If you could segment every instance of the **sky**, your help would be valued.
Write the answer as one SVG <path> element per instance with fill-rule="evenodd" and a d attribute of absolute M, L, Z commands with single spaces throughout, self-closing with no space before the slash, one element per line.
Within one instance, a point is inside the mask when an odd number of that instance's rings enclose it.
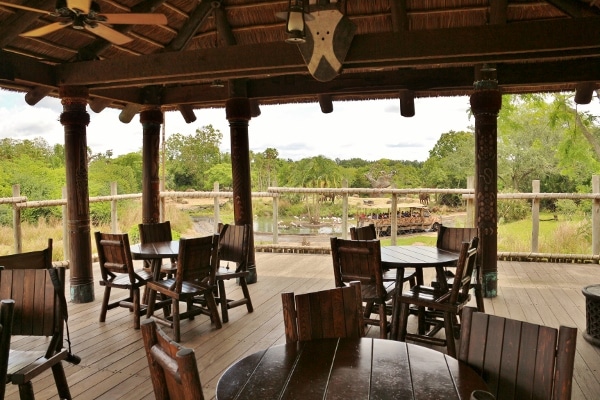
<path fill-rule="evenodd" d="M 442 134 L 451 131 L 467 130 L 474 125 L 474 118 L 469 116 L 469 96 L 415 99 L 415 117 L 407 118 L 400 115 L 399 100 L 333 102 L 334 111 L 329 114 L 322 114 L 318 103 L 265 106 L 261 106 L 261 115 L 249 121 L 249 135 L 250 149 L 255 152 L 262 152 L 269 147 L 277 149 L 280 158 L 296 160 L 322 155 L 331 159 L 344 159 L 359 158 L 372 161 L 384 158 L 395 160 L 424 161 Z M 29 106 L 24 99 L 24 93 L 16 93 L 0 89 L 0 138 L 26 139 L 43 138 L 51 145 L 64 143 L 64 130 L 58 119 L 63 109 L 59 99 L 47 97 L 34 106 Z M 140 150 L 142 146 L 142 126 L 137 115 L 128 125 L 119 121 L 120 110 L 106 109 L 96 114 L 88 108 L 90 123 L 87 128 L 87 143 L 94 153 L 103 153 L 111 149 L 116 156 Z M 168 112 L 165 116 L 166 138 L 175 133 L 189 135 L 206 125 L 211 125 L 223 134 L 221 151 L 230 153 L 229 128 L 224 109 L 195 110 L 197 120 L 187 125 L 179 112 Z M 600 115 L 600 104 L 595 97 L 592 106 L 596 115 Z"/>

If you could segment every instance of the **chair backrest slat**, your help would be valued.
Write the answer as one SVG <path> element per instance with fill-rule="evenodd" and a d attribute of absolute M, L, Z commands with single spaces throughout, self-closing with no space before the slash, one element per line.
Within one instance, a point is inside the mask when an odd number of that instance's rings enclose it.
<path fill-rule="evenodd" d="M 140 241 L 142 244 L 155 242 L 172 241 L 172 233 L 170 224 L 170 220 L 158 223 L 146 223 L 138 224 L 138 226 L 140 237 Z"/>
<path fill-rule="evenodd" d="M 142 321 L 141 327 L 143 339 L 149 366 L 151 379 L 156 400 L 165 400 L 170 399 L 175 400 L 194 399 L 203 400 L 204 398 L 195 356 L 193 350 L 183 347 L 166 336 L 162 330 L 156 326 L 156 322 L 151 319 Z"/>
<path fill-rule="evenodd" d="M 558 400 L 569 400 L 571 396 L 574 356 L 577 333 L 576 328 L 561 327 L 560 331 L 554 328 L 476 312 L 471 306 L 463 310 L 460 350 L 457 358 L 473 367 L 484 379 L 497 400 L 518 398 Z"/>
<path fill-rule="evenodd" d="M 362 314 L 362 304 L 361 287 L 359 282 L 351 282 L 350 286 L 313 292 L 294 296 L 294 293 L 282 293 L 282 300 L 286 338 L 286 342 L 290 343 L 300 341 L 327 338 L 335 338 L 360 337 L 364 336 L 364 324 Z"/>
<path fill-rule="evenodd" d="M 466 228 L 448 227 L 440 224 L 438 231 L 436 247 L 445 250 L 456 252 L 460 251 L 461 246 L 463 242 L 469 242 L 473 238 L 478 236 L 478 228 Z"/>
<path fill-rule="evenodd" d="M 351 240 L 372 240 L 377 239 L 376 229 L 374 224 L 370 224 L 360 227 L 351 227 L 350 230 Z"/>
<path fill-rule="evenodd" d="M 12 335 L 37 336 L 49 336 L 62 333 L 63 325 L 63 317 L 56 291 L 52 282 L 49 269 L 26 269 L 22 270 L 0 270 L 0 298 L 11 298 L 15 300 L 14 321 L 12 331 Z M 64 286 L 64 268 L 57 268 L 60 281 Z"/>
<path fill-rule="evenodd" d="M 363 284 L 375 285 L 378 297 L 385 297 L 385 292 L 383 281 L 381 262 L 381 250 L 379 240 L 347 240 L 331 237 L 331 246 L 335 281 L 337 287 L 345 286 L 348 282 L 357 280 Z"/>
<path fill-rule="evenodd" d="M 249 253 L 249 236 L 251 228 L 249 224 L 239 225 L 234 225 L 224 224 L 220 230 L 219 239 L 219 259 L 221 262 L 228 261 L 236 263 L 236 271 L 244 271 L 247 269 L 247 265 Z"/>
<path fill-rule="evenodd" d="M 136 281 L 128 235 L 129 234 L 118 234 L 95 232 L 95 238 L 96 242 L 101 275 L 103 280 L 109 280 L 113 273 L 128 274 L 132 284 Z"/>
<path fill-rule="evenodd" d="M 449 302 L 454 305 L 459 300 L 459 296 L 467 296 L 470 288 L 473 270 L 474 269 L 477 256 L 478 241 L 479 241 L 478 237 L 474 237 L 469 242 L 463 242 L 460 252 L 459 259 L 457 262 L 456 274 L 452 284 Z"/>
<path fill-rule="evenodd" d="M 176 291 L 181 291 L 183 282 L 205 282 L 211 286 L 215 284 L 215 277 L 218 266 L 218 246 L 219 234 L 190 239 L 180 238 L 179 253 L 177 264 Z"/>
<path fill-rule="evenodd" d="M 50 237 L 48 240 L 48 245 L 46 249 L 0 256 L 0 266 L 6 269 L 46 269 L 52 267 L 52 247 L 53 241 Z"/>

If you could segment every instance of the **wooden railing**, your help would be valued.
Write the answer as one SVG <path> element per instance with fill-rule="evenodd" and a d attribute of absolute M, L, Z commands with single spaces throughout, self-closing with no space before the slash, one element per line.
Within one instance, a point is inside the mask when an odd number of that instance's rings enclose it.
<path fill-rule="evenodd" d="M 600 176 L 592 176 L 592 193 L 539 193 L 539 181 L 533 181 L 533 189 L 531 193 L 498 193 L 498 199 L 528 199 L 532 201 L 532 239 L 530 252 L 498 252 L 498 258 L 508 260 L 541 260 L 567 262 L 585 262 L 600 263 Z M 539 208 L 541 199 L 553 199 L 592 200 L 591 212 L 592 218 L 592 254 L 538 253 L 539 223 Z M 396 209 L 399 197 L 425 193 L 432 194 L 459 194 L 465 199 L 467 207 L 465 226 L 474 226 L 474 200 L 473 179 L 469 178 L 468 183 L 469 189 L 444 189 L 422 188 L 400 189 L 336 188 L 307 188 L 269 187 L 266 192 L 253 192 L 252 197 L 273 197 L 273 244 L 278 246 L 278 198 L 282 195 L 295 193 L 304 194 L 334 195 L 342 199 L 341 233 L 343 238 L 347 238 L 349 230 L 348 222 L 349 218 L 348 197 L 354 195 L 391 196 L 390 209 Z M 63 216 L 66 216 L 66 194 L 63 190 L 63 199 L 35 201 L 28 201 L 27 197 L 20 195 L 19 185 L 13 185 L 13 197 L 0 199 L 0 204 L 12 204 L 15 252 L 19 254 L 22 250 L 22 239 L 20 209 L 57 206 L 63 206 Z M 219 221 L 219 199 L 233 198 L 233 193 L 220 191 L 216 182 L 212 192 L 181 192 L 165 191 L 160 193 L 162 210 L 164 215 L 165 200 L 169 198 L 175 199 L 190 198 L 214 198 L 214 232 L 218 231 L 217 225 Z M 117 194 L 117 183 L 111 183 L 111 195 L 107 196 L 90 197 L 89 202 L 111 202 L 111 230 L 117 232 L 117 201 L 142 198 L 142 194 Z M 397 221 L 395 213 L 391 213 L 391 243 L 396 245 L 397 235 Z M 65 258 L 68 258 L 68 241 L 66 218 L 63 218 L 63 241 Z"/>

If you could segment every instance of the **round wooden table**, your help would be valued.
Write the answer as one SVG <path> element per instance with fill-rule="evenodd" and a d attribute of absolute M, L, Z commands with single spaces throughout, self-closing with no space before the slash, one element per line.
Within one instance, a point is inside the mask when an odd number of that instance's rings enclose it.
<path fill-rule="evenodd" d="M 130 249 L 133 259 L 138 260 L 152 260 L 152 272 L 154 280 L 159 280 L 160 274 L 160 268 L 162 259 L 166 258 L 177 257 L 179 252 L 179 241 L 175 240 L 173 241 L 155 242 L 140 244 L 142 243 L 131 245 Z"/>
<path fill-rule="evenodd" d="M 354 339 L 326 339 L 274 346 L 247 356 L 230 366 L 219 379 L 216 390 L 216 398 L 220 400 L 245 399 L 249 400 L 262 399 L 351 399 L 355 400 L 372 399 L 385 399 L 446 400 L 469 399 L 472 390 L 489 390 L 480 376 L 466 364 L 435 350 L 407 343 L 373 338 Z"/>
<path fill-rule="evenodd" d="M 459 257 L 459 253 L 455 253 L 432 246 L 426 246 L 410 245 L 408 246 L 385 246 L 381 247 L 381 251 L 382 267 L 386 269 L 397 269 L 397 277 L 404 277 L 404 268 L 416 268 L 417 285 L 424 285 L 422 268 L 436 268 L 437 281 L 443 291 L 448 289 L 444 267 L 456 265 Z M 394 302 L 392 316 L 390 338 L 396 340 L 398 335 L 399 307 L 396 307 Z M 400 296 L 402 292 L 402 281 L 397 279 L 396 284 L 397 295 Z"/>

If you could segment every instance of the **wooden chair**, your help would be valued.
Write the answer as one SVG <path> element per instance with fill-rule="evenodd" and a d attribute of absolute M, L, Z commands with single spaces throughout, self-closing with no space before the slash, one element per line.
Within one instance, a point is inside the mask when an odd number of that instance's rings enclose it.
<path fill-rule="evenodd" d="M 134 270 L 129 241 L 127 234 L 115 234 L 95 232 L 95 242 L 96 240 L 101 276 L 100 285 L 105 287 L 99 320 L 101 322 L 105 322 L 107 311 L 117 307 L 124 307 L 133 311 L 133 324 L 135 329 L 140 329 L 140 318 L 145 309 L 140 300 L 140 288 L 146 285 L 152 278 L 151 272 L 142 269 L 138 270 Z M 129 295 L 122 299 L 110 302 L 111 288 L 127 290 Z"/>
<path fill-rule="evenodd" d="M 49 238 L 47 248 L 40 250 L 0 256 L 0 267 L 4 267 L 6 269 L 43 269 L 52 268 L 52 248 L 53 242 L 52 238 Z"/>
<path fill-rule="evenodd" d="M 456 357 L 455 331 L 457 318 L 461 311 L 466 305 L 470 298 L 469 292 L 471 279 L 477 253 L 478 237 L 469 242 L 463 242 L 458 262 L 454 281 L 449 291 L 443 291 L 426 286 L 416 286 L 398 296 L 400 311 L 399 341 L 404 341 L 408 340 L 446 347 L 449 356 Z M 407 333 L 407 324 L 411 305 L 427 310 L 428 317 L 439 315 L 441 320 L 428 320 L 429 324 L 433 323 L 434 327 L 429 332 Z M 445 338 L 434 337 L 443 325 L 445 333 Z M 424 318 L 424 313 L 418 312 L 418 318 Z M 420 319 L 419 330 L 424 325 Z"/>
<path fill-rule="evenodd" d="M 463 310 L 461 320 L 462 326 L 458 359 L 468 364 L 480 374 L 497 400 L 511 399 L 566 400 L 571 399 L 572 381 L 576 348 L 577 328 L 562 326 L 558 329 L 477 312 L 475 308 L 467 307 Z"/>
<path fill-rule="evenodd" d="M 378 239 L 377 236 L 375 226 L 374 224 L 369 224 L 362 227 L 351 227 L 350 230 L 351 240 L 373 240 Z M 413 269 L 405 269 L 403 278 L 402 282 L 408 282 L 411 287 L 416 284 L 416 271 Z M 396 281 L 396 271 L 386 270 L 383 273 L 383 281 Z"/>
<path fill-rule="evenodd" d="M 193 349 L 185 348 L 173 341 L 157 326 L 155 321 L 151 319 L 145 319 L 141 325 L 142 335 L 148 361 L 154 393 L 157 400 L 181 399 L 193 399 L 204 400 L 201 383 Z"/>
<path fill-rule="evenodd" d="M 10 347 L 15 301 L 11 299 L 5 299 L 0 302 L 0 399 L 4 399 L 7 376 L 8 363 Z"/>
<path fill-rule="evenodd" d="M 228 309 L 243 305 L 245 304 L 249 313 L 253 312 L 253 308 L 247 283 L 248 269 L 249 243 L 249 238 L 251 226 L 249 224 L 241 225 L 231 225 L 225 224 L 220 227 L 219 244 L 219 257 L 220 265 L 216 275 L 216 279 L 218 286 L 218 296 L 217 300 L 221 305 L 222 322 L 228 322 Z M 235 300 L 228 299 L 225 288 L 225 280 L 237 279 L 242 290 L 243 298 Z M 230 269 L 229 262 L 234 263 L 235 269 Z"/>
<path fill-rule="evenodd" d="M 380 338 L 386 338 L 390 328 L 387 318 L 386 302 L 392 300 L 395 296 L 395 282 L 384 282 L 382 273 L 380 240 L 347 240 L 331 237 L 331 246 L 335 283 L 336 287 L 344 287 L 352 281 L 360 281 L 362 300 L 368 304 L 372 301 L 373 307 L 377 309 L 378 319 L 371 318 L 370 314 L 365 319 L 365 324 L 380 326 Z"/>
<path fill-rule="evenodd" d="M 478 236 L 478 228 L 467 228 L 447 227 L 443 225 L 439 226 L 436 246 L 441 249 L 455 252 L 459 252 L 463 242 L 473 240 L 471 239 Z M 471 287 L 474 291 L 478 311 L 485 312 L 483 294 L 481 260 L 480 254 L 478 254 L 477 261 L 474 268 L 473 275 L 473 279 L 471 282 Z M 448 282 L 452 283 L 452 277 L 448 277 Z"/>
<path fill-rule="evenodd" d="M 138 224 L 138 228 L 140 236 L 140 242 L 143 244 L 147 243 L 173 241 L 170 221 L 164 221 L 166 222 L 154 223 L 146 223 Z M 176 258 L 171 258 L 168 263 L 161 263 L 161 274 L 165 274 L 167 277 L 171 277 L 176 271 Z M 151 271 L 152 269 L 152 260 L 144 260 L 145 268 Z"/>
<path fill-rule="evenodd" d="M 173 335 L 176 342 L 180 342 L 180 321 L 183 317 L 192 319 L 196 315 L 202 314 L 210 316 L 217 329 L 221 328 L 221 322 L 214 296 L 216 288 L 216 273 L 218 266 L 218 246 L 219 234 L 204 237 L 188 239 L 180 239 L 176 278 L 148 282 L 148 288 L 151 292 L 147 310 L 147 316 L 152 317 L 158 322 L 173 328 Z M 162 318 L 153 314 L 157 304 L 165 305 L 165 299 L 155 304 L 155 295 L 154 290 L 170 300 L 173 315 Z M 187 302 L 187 312 L 180 312 L 179 302 Z M 196 301 L 199 296 L 203 297 L 204 306 Z"/>
<path fill-rule="evenodd" d="M 368 224 L 361 227 L 351 227 L 350 230 L 351 240 L 373 240 L 378 239 L 376 231 L 374 224 Z"/>
<path fill-rule="evenodd" d="M 362 305 L 361 286 L 360 282 L 351 282 L 349 286 L 296 295 L 292 292 L 282 293 L 283 316 L 285 327 L 286 342 L 290 343 L 309 340 L 327 338 L 358 338 L 364 336 L 364 323 L 362 315 Z"/>
<path fill-rule="evenodd" d="M 0 270 L 0 298 L 10 298 L 15 300 L 14 315 L 11 335 L 49 337 L 47 351 L 31 350 L 23 350 L 24 346 L 10 351 L 6 381 L 19 385 L 20 399 L 34 399 L 33 386 L 31 380 L 51 368 L 60 399 L 72 399 L 62 363 L 63 360 L 77 364 L 69 350 L 63 347 L 63 338 L 64 324 L 67 318 L 66 313 L 66 302 L 64 295 L 65 269 L 61 267 L 48 269 L 28 269 Z"/>

